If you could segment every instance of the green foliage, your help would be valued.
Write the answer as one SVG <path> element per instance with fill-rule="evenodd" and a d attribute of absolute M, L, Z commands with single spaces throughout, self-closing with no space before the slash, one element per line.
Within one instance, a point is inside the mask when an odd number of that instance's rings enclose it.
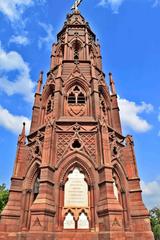
<path fill-rule="evenodd" d="M 151 225 L 153 233 L 154 233 L 155 240 L 160 240 L 160 209 L 158 208 L 153 208 L 150 212 Z"/>
<path fill-rule="evenodd" d="M 6 189 L 6 185 L 5 184 L 1 184 L 3 185 L 0 185 L 0 213 L 1 213 L 6 204 L 8 200 L 9 195 L 9 191 Z"/>

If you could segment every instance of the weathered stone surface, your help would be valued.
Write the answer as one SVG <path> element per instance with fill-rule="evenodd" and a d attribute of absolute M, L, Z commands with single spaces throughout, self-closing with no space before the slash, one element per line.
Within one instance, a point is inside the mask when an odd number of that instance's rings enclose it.
<path fill-rule="evenodd" d="M 36 91 L 31 124 L 31 129 L 26 142 L 25 131 L 25 124 L 19 137 L 14 172 L 12 179 L 8 204 L 1 214 L 0 227 L 0 240 L 103 240 L 154 240 L 153 235 L 151 231 L 148 212 L 143 203 L 140 186 L 140 180 L 137 171 L 133 139 L 129 134 L 126 138 L 122 135 L 117 96 L 112 74 L 109 74 L 110 88 L 105 84 L 105 76 L 102 70 L 100 47 L 95 35 L 85 20 L 77 10 L 73 14 L 69 14 L 62 30 L 58 35 L 58 42 L 52 45 L 51 67 L 48 73 L 46 82 L 41 93 L 43 75 L 41 71 Z"/>

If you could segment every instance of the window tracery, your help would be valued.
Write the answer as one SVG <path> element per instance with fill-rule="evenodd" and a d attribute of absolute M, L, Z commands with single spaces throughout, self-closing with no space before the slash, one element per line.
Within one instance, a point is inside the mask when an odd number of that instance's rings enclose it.
<path fill-rule="evenodd" d="M 72 47 L 73 45 L 73 58 L 76 64 L 77 62 L 78 64 L 80 57 L 80 52 L 81 46 L 80 42 L 76 39 L 73 44 Z"/>
<path fill-rule="evenodd" d="M 54 104 L 54 91 L 49 97 L 47 102 L 46 113 L 49 114 L 52 110 L 53 112 Z"/>
<path fill-rule="evenodd" d="M 79 50 L 80 49 L 76 48 L 74 50 L 74 60 L 79 60 Z"/>
<path fill-rule="evenodd" d="M 71 104 L 76 104 L 76 98 L 74 93 L 72 92 L 71 92 L 68 97 L 68 103 Z"/>
<path fill-rule="evenodd" d="M 99 92 L 100 102 L 100 107 L 102 116 L 107 114 L 107 109 L 103 95 L 100 93 Z"/>
<path fill-rule="evenodd" d="M 83 93 L 81 92 L 80 92 L 77 98 L 77 103 L 80 104 L 85 104 L 85 97 Z"/>
<path fill-rule="evenodd" d="M 49 100 L 47 106 L 47 112 L 48 114 L 51 110 L 52 104 L 51 105 L 51 100 Z"/>
<path fill-rule="evenodd" d="M 69 91 L 68 96 L 68 104 L 77 105 L 84 105 L 86 102 L 86 97 L 84 91 L 77 85 Z"/>
<path fill-rule="evenodd" d="M 105 116 L 106 114 L 106 107 L 103 99 L 101 97 L 101 107 L 102 111 L 104 114 Z"/>

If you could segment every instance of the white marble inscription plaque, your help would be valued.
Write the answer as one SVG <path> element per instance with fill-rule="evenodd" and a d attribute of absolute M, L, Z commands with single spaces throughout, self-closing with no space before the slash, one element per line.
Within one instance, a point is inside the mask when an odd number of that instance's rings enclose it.
<path fill-rule="evenodd" d="M 73 218 L 73 216 L 69 211 L 65 218 L 64 223 L 64 229 L 75 229 L 75 222 Z"/>
<path fill-rule="evenodd" d="M 78 168 L 75 168 L 73 172 L 72 173 L 68 175 L 68 180 L 65 185 L 65 189 L 64 206 L 67 207 L 88 207 L 88 186 L 84 179 L 84 175 L 81 173 L 80 172 Z"/>

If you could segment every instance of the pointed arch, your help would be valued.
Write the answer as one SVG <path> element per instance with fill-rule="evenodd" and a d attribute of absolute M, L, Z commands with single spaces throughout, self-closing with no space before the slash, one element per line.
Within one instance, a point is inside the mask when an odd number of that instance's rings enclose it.
<path fill-rule="evenodd" d="M 56 56 L 58 56 L 62 55 L 63 58 L 64 54 L 64 43 L 63 42 L 58 44 L 57 45 L 56 52 Z"/>
<path fill-rule="evenodd" d="M 89 219 L 87 214 L 83 209 L 79 215 L 79 217 L 77 223 L 77 229 L 89 229 Z"/>
<path fill-rule="evenodd" d="M 100 85 L 99 86 L 99 93 L 102 94 L 103 98 L 105 99 L 106 105 L 110 106 L 110 101 L 109 94 L 106 88 L 106 86 Z"/>
<path fill-rule="evenodd" d="M 79 43 L 80 47 L 83 47 L 84 45 L 83 41 L 80 37 L 76 35 L 76 36 L 71 39 L 69 43 L 71 47 L 74 47 L 75 42 L 77 41 Z"/>
<path fill-rule="evenodd" d="M 85 80 L 81 78 L 73 77 L 75 78 L 69 79 L 68 80 L 65 84 L 64 90 L 66 94 L 68 92 L 69 90 L 69 89 L 76 85 L 79 85 L 86 93 L 89 92 L 89 83 Z"/>
<path fill-rule="evenodd" d="M 64 215 L 68 210 L 72 210 L 74 214 L 75 217 L 76 229 L 78 229 L 78 222 L 79 216 L 83 211 L 86 215 L 84 216 L 86 216 L 85 221 L 86 219 L 85 229 L 95 228 L 95 205 L 98 200 L 97 198 L 98 194 L 98 189 L 94 186 L 95 184 L 95 180 L 98 176 L 96 171 L 93 171 L 94 167 L 94 165 L 90 162 L 85 157 L 80 154 L 76 153 L 76 154 L 72 153 L 72 155 L 68 156 L 55 168 L 59 169 L 55 172 L 55 177 L 60 184 L 60 187 L 58 191 L 57 189 L 58 200 L 61 207 L 59 208 L 59 212 L 57 216 L 59 224 L 59 225 L 63 230 L 63 225 L 60 219 L 64 219 Z M 77 208 L 70 206 L 65 206 L 64 202 L 65 192 L 66 189 L 65 186 L 68 180 L 68 177 L 77 167 L 78 171 L 84 175 L 84 181 L 85 181 L 88 188 L 87 195 L 88 203 L 86 206 L 86 200 L 84 206 L 82 201 L 79 202 L 81 206 L 75 207 Z M 80 184 L 81 188 L 84 185 Z M 81 189 L 79 193 L 83 192 Z M 74 199 L 73 202 L 74 204 Z"/>
<path fill-rule="evenodd" d="M 113 163 L 113 168 L 114 170 L 117 174 L 121 180 L 122 185 L 124 185 L 125 186 L 127 182 L 127 180 L 125 180 L 129 177 L 128 176 L 121 162 L 122 161 L 118 161 L 120 160 L 116 158 L 117 159 L 114 159 L 112 163 Z"/>
<path fill-rule="evenodd" d="M 92 184 L 94 183 L 94 176 L 92 172 L 92 169 L 96 169 L 98 168 L 97 164 L 90 159 L 87 155 L 81 152 L 75 151 L 73 154 L 73 152 L 68 154 L 57 163 L 56 167 L 57 169 L 61 169 L 61 173 L 59 175 L 60 178 L 59 179 L 60 182 L 64 182 L 64 176 L 65 174 L 69 174 L 70 169 L 72 169 L 75 167 L 73 166 L 78 166 L 83 169 L 87 174 L 90 180 L 89 182 Z M 92 178 L 92 182 L 91 180 Z"/>
<path fill-rule="evenodd" d="M 47 99 L 48 101 L 49 96 L 53 94 L 55 90 L 55 85 L 53 84 L 49 84 L 51 85 L 46 85 L 46 87 L 44 89 L 42 96 L 42 107 L 46 107 Z"/>
<path fill-rule="evenodd" d="M 75 218 L 74 217 L 74 213 L 73 215 L 72 211 L 69 210 L 65 215 L 64 217 L 63 224 L 63 228 L 66 229 L 75 229 L 76 225 Z"/>
<path fill-rule="evenodd" d="M 30 164 L 26 172 L 27 173 L 25 177 L 24 185 L 24 189 L 32 189 L 34 184 L 34 180 L 35 180 L 39 173 L 39 170 L 41 162 L 40 159 L 33 159 L 33 160 Z"/>
<path fill-rule="evenodd" d="M 69 44 L 71 49 L 72 57 L 72 58 L 75 62 L 79 62 L 77 61 L 84 59 L 84 46 L 83 41 L 79 38 L 80 37 L 76 35 L 70 42 Z"/>
<path fill-rule="evenodd" d="M 128 204 L 129 206 L 128 198 L 129 200 L 128 187 L 127 176 L 121 164 L 116 160 L 114 160 L 113 167 L 113 178 L 115 182 L 118 192 L 118 199 L 122 207 L 123 211 L 123 219 L 124 227 L 126 230 L 130 223 L 130 216 L 129 209 Z"/>
<path fill-rule="evenodd" d="M 27 170 L 27 173 L 24 179 L 23 185 L 23 189 L 24 193 L 22 196 L 23 209 L 22 216 L 22 223 L 23 227 L 29 230 L 30 222 L 30 209 L 34 201 L 38 195 L 39 191 L 39 186 L 36 186 L 36 183 L 38 183 L 38 180 L 37 182 L 35 181 L 40 179 L 40 160 L 38 159 L 33 159 Z M 34 188 L 37 187 L 37 189 Z"/>
<path fill-rule="evenodd" d="M 65 85 L 64 90 L 65 94 L 64 103 L 64 114 L 68 115 L 69 116 L 77 116 L 77 117 L 81 116 L 88 115 L 90 110 L 90 92 L 89 85 L 86 80 L 79 77 L 73 77 L 75 78 L 68 79 L 68 80 Z M 79 88 L 80 91 L 74 91 L 75 87 Z M 82 75 L 81 73 L 80 75 Z M 70 100 L 71 98 L 71 102 Z M 72 96 L 73 95 L 75 96 Z"/>

